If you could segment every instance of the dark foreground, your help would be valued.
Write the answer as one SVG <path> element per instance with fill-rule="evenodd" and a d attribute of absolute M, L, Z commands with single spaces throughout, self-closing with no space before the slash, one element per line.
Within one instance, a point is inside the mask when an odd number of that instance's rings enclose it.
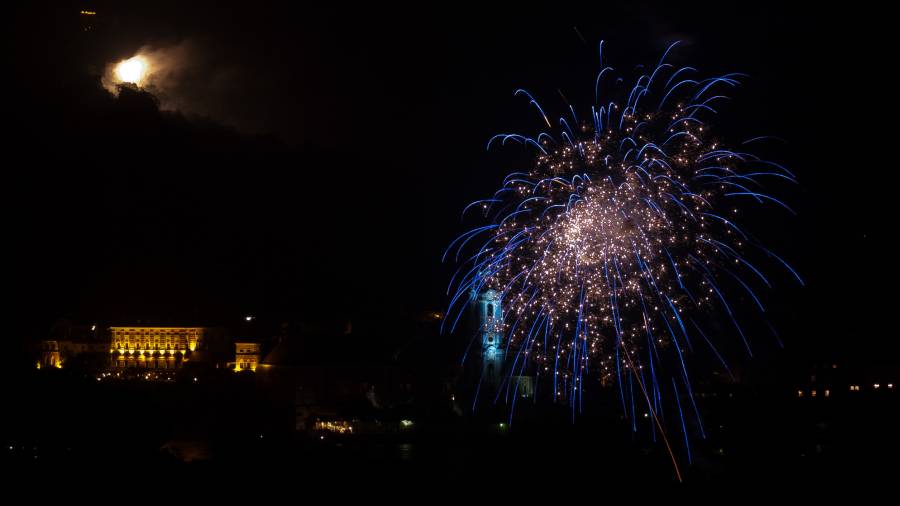
<path fill-rule="evenodd" d="M 69 481 L 85 492 L 108 486 L 140 487 L 149 482 L 174 487 L 202 485 L 218 490 L 343 490 L 345 484 L 385 490 L 434 489 L 489 485 L 494 491 L 549 488 L 575 491 L 591 485 L 626 490 L 651 486 L 654 493 L 671 489 L 774 486 L 814 491 L 863 485 L 888 485 L 898 470 L 898 392 L 885 389 L 855 394 L 834 392 L 829 398 L 799 398 L 787 392 L 736 390 L 707 395 L 702 403 L 707 439 L 693 441 L 690 465 L 686 461 L 680 434 L 669 435 L 681 464 L 684 483 L 680 485 L 664 444 L 654 442 L 647 431 L 632 432 L 614 404 L 595 407 L 572 422 L 567 413 L 548 406 L 526 407 L 509 427 L 497 416 L 447 416 L 419 412 L 406 431 L 383 434 L 343 436 L 324 433 L 301 433 L 290 428 L 290 414 L 260 400 L 251 382 L 216 385 L 73 381 L 71 377 L 35 374 L 25 377 L 9 392 L 3 434 L 4 466 L 14 476 L 32 480 Z"/>

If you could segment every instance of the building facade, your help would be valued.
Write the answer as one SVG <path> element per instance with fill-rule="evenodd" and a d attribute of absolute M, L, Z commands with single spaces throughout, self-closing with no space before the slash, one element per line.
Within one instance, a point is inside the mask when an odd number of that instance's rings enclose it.
<path fill-rule="evenodd" d="M 247 371 L 256 371 L 260 361 L 260 344 L 255 342 L 235 342 L 235 365 L 234 369 L 236 372 Z"/>
<path fill-rule="evenodd" d="M 40 360 L 37 364 L 37 369 L 46 368 L 62 368 L 62 363 L 60 353 L 59 342 L 56 340 L 43 340 L 41 343 L 41 356 Z"/>
<path fill-rule="evenodd" d="M 122 368 L 134 367 L 154 369 L 174 369 L 180 367 L 188 359 L 190 354 L 201 346 L 206 329 L 202 327 L 148 327 L 131 326 L 127 327 L 109 327 L 110 341 L 111 367 Z"/>

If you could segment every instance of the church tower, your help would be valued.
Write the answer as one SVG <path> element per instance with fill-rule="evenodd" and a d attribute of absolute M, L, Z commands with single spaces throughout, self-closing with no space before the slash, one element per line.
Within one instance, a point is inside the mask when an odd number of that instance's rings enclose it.
<path fill-rule="evenodd" d="M 496 387 L 501 383 L 505 351 L 503 344 L 503 317 L 500 293 L 493 289 L 489 289 L 479 294 L 476 300 L 476 306 L 479 324 L 479 331 L 481 338 L 482 364 L 482 383 Z"/>
<path fill-rule="evenodd" d="M 509 394 L 521 398 L 532 398 L 534 394 L 534 376 L 521 369 L 513 372 L 505 370 L 504 365 L 509 344 L 504 342 L 506 338 L 501 295 L 497 290 L 489 289 L 479 294 L 476 300 L 476 306 L 481 344 L 481 386 L 486 388 L 490 391 L 495 390 L 505 383 L 509 389 Z"/>

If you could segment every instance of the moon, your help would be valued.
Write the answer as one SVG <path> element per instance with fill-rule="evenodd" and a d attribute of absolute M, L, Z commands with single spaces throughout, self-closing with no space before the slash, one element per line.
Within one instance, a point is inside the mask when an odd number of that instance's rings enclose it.
<path fill-rule="evenodd" d="M 146 73 L 147 65 L 146 61 L 141 56 L 136 56 L 118 63 L 115 69 L 115 75 L 120 81 L 137 85 L 140 85 Z"/>

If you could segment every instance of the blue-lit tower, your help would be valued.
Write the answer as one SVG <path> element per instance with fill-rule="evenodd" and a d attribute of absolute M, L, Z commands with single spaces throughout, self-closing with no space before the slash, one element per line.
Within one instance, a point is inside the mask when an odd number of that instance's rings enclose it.
<path fill-rule="evenodd" d="M 500 384 L 505 356 L 505 349 L 503 345 L 503 314 L 500 293 L 493 289 L 488 289 L 477 296 L 476 303 L 481 340 L 482 362 L 482 382 L 489 385 L 496 386 Z"/>

